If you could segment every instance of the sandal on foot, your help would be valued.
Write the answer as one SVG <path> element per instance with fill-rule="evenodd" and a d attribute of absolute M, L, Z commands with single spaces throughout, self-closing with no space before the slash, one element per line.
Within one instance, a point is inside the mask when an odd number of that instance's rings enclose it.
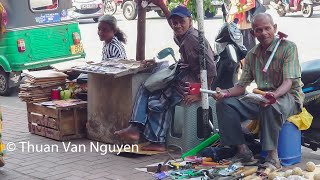
<path fill-rule="evenodd" d="M 237 154 L 229 160 L 233 162 L 233 163 L 240 162 L 244 165 L 247 166 L 245 165 L 249 166 L 247 165 L 253 165 L 257 164 L 258 160 L 254 159 L 253 153 L 250 150 L 249 152 L 243 153 L 237 153 Z"/>
<path fill-rule="evenodd" d="M 273 171 L 278 171 L 282 169 L 282 167 L 280 161 L 276 161 L 275 159 L 266 159 L 266 160 L 263 164 L 259 165 L 259 167 L 264 168 L 270 168 L 272 172 Z"/>

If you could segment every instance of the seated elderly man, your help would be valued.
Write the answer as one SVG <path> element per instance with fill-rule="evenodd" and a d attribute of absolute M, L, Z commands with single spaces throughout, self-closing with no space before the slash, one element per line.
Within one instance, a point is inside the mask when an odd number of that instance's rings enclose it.
<path fill-rule="evenodd" d="M 160 94 L 159 92 L 152 94 L 142 87 L 139 89 L 130 121 L 130 127 L 115 132 L 115 134 L 128 139 L 135 140 L 139 140 L 141 131 L 143 132 L 146 139 L 151 142 L 151 144 L 143 147 L 144 150 L 166 151 L 165 144 L 166 134 L 172 118 L 172 113 L 174 106 L 183 100 L 187 104 L 202 100 L 201 99 L 200 95 L 185 95 L 183 92 L 183 86 L 184 82 L 200 82 L 199 44 L 198 39 L 198 32 L 192 25 L 191 15 L 187 8 L 183 6 L 178 6 L 171 11 L 171 14 L 162 0 L 153 0 L 153 3 L 159 6 L 166 16 L 169 24 L 174 32 L 174 40 L 179 47 L 180 57 L 180 72 L 184 72 L 182 77 L 179 77 L 180 80 L 176 82 L 171 86 L 165 89 Z M 208 74 L 208 81 L 209 87 L 216 75 L 216 71 L 214 59 L 214 52 L 206 39 L 205 42 L 205 56 L 207 64 Z"/>
<path fill-rule="evenodd" d="M 286 40 L 282 40 L 273 59 L 269 68 L 266 73 L 262 71 L 278 40 L 275 36 L 277 30 L 277 26 L 270 15 L 266 13 L 257 14 L 253 19 L 252 24 L 253 30 L 250 32 L 257 38 L 260 43 L 253 48 L 247 55 L 244 63 L 243 72 L 239 81 L 234 87 L 226 90 L 216 89 L 222 93 L 213 95 L 218 101 L 216 107 L 220 133 L 221 137 L 221 141 L 223 145 L 234 146 L 238 146 L 238 153 L 234 156 L 233 161 L 240 161 L 244 163 L 248 163 L 253 161 L 253 155 L 247 146 L 243 134 L 240 122 L 249 119 L 256 119 L 260 121 L 260 138 L 263 150 L 268 152 L 265 165 L 275 169 L 281 168 L 277 151 L 279 132 L 282 126 L 289 116 L 294 115 L 301 112 L 304 96 L 302 89 L 303 84 L 301 80 L 301 69 L 299 63 L 297 47 L 294 43 Z M 277 100 L 274 104 L 267 103 L 263 104 L 257 104 L 246 102 L 238 98 L 245 93 L 245 89 L 254 79 L 257 85 L 260 90 L 266 91 Z"/>

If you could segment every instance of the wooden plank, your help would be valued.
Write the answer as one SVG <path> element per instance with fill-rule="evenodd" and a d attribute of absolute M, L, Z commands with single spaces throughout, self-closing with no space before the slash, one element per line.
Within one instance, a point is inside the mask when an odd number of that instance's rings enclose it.
<path fill-rule="evenodd" d="M 56 108 L 60 110 L 62 109 L 73 108 L 86 108 L 87 106 L 87 101 L 79 101 L 75 99 L 70 99 L 68 100 L 62 100 L 52 101 L 56 104 Z"/>
<path fill-rule="evenodd" d="M 28 113 L 28 119 L 29 123 L 35 123 L 39 125 L 54 129 L 58 130 L 59 127 L 58 122 L 60 122 L 55 120 L 55 119 L 45 116 L 44 116 L 40 114 Z"/>
<path fill-rule="evenodd" d="M 56 108 L 52 107 L 41 106 L 40 104 L 28 103 L 27 104 L 27 110 L 28 112 L 32 112 L 48 116 L 56 119 L 57 117 L 58 119 L 58 110 Z"/>
<path fill-rule="evenodd" d="M 45 128 L 45 137 L 46 137 L 57 140 L 61 140 L 62 138 L 62 136 L 61 131 L 58 131 L 53 129 L 47 128 Z"/>
<path fill-rule="evenodd" d="M 74 115 L 73 109 L 69 110 L 61 110 L 60 113 L 60 129 L 61 135 L 69 135 L 76 134 L 76 129 Z"/>
<path fill-rule="evenodd" d="M 42 136 L 46 136 L 45 129 L 45 127 L 31 123 L 29 123 L 29 132 L 34 133 L 32 134 L 36 134 Z"/>

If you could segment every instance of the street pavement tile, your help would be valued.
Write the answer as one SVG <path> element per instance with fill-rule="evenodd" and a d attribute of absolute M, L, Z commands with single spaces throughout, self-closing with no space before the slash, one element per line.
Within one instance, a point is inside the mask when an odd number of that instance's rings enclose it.
<path fill-rule="evenodd" d="M 92 180 L 90 179 L 94 180 L 92 179 L 104 178 L 108 177 L 110 174 L 106 172 L 102 172 L 94 174 L 84 177 L 84 179 L 89 179 Z"/>

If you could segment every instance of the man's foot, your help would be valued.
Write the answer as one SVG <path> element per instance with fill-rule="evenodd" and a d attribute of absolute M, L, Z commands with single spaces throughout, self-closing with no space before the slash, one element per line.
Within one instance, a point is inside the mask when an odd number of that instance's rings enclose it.
<path fill-rule="evenodd" d="M 130 126 L 124 129 L 117 131 L 113 134 L 118 135 L 121 137 L 129 140 L 136 141 L 140 139 L 140 133 L 138 129 L 138 128 L 133 125 L 130 125 Z"/>
<path fill-rule="evenodd" d="M 151 143 L 151 144 L 141 147 L 141 150 L 146 151 L 159 151 L 163 152 L 167 150 L 166 149 L 165 144 L 161 143 Z"/>
<path fill-rule="evenodd" d="M 263 168 L 268 168 L 272 171 L 278 171 L 282 169 L 281 162 L 280 163 L 279 159 L 266 158 L 265 162 L 259 166 Z"/>
<path fill-rule="evenodd" d="M 253 153 L 250 151 L 248 151 L 246 152 L 241 153 L 239 151 L 235 156 L 230 159 L 230 161 L 234 163 L 239 162 L 240 162 L 244 165 L 253 165 L 257 163 L 259 161 L 255 159 L 254 158 Z"/>
<path fill-rule="evenodd" d="M 5 164 L 4 160 L 2 159 L 4 158 L 0 158 L 0 167 L 3 167 Z"/>

